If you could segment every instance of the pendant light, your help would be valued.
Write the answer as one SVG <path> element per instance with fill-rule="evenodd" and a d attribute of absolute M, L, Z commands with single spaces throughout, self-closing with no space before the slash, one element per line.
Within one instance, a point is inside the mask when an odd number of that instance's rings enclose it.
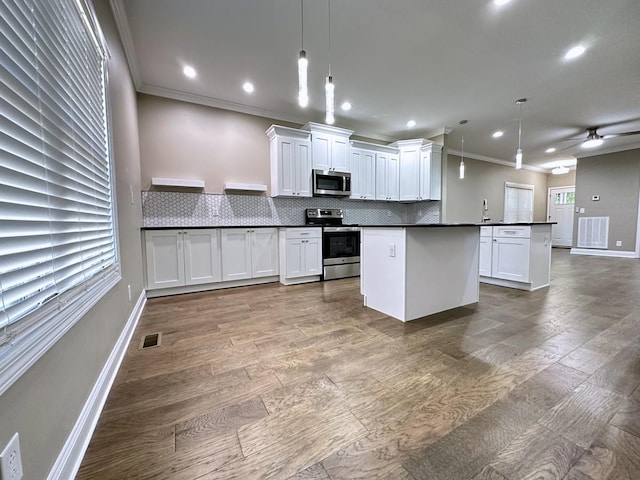
<path fill-rule="evenodd" d="M 329 69 L 329 73 L 326 79 L 325 90 L 325 95 L 326 103 L 325 101 L 326 111 L 325 122 L 330 125 L 335 122 L 334 111 L 334 86 L 331 71 L 331 0 L 328 0 L 328 41 Z"/>
<path fill-rule="evenodd" d="M 516 160 L 515 169 L 522 169 L 522 153 L 521 144 L 522 122 L 522 111 L 523 105 L 527 100 L 526 98 L 522 98 L 515 101 L 516 105 L 517 103 L 520 107 L 519 123 L 518 140 L 518 147 L 515 158 Z"/>
<path fill-rule="evenodd" d="M 303 0 L 301 0 L 301 51 L 299 52 L 298 65 L 298 79 L 299 83 L 298 102 L 301 107 L 306 107 L 309 101 L 307 83 L 307 76 L 308 62 L 304 48 L 304 23 Z"/>
<path fill-rule="evenodd" d="M 464 135 L 462 135 L 461 144 L 461 158 L 459 166 L 459 179 L 463 180 L 465 177 L 464 153 Z M 464 125 L 469 122 L 466 120 L 462 120 L 458 123 L 461 125 Z"/>

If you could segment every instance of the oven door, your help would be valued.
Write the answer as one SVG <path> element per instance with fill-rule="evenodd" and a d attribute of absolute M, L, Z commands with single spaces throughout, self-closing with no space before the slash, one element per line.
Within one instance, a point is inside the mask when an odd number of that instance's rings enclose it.
<path fill-rule="evenodd" d="M 339 265 L 349 263 L 356 263 L 360 262 L 360 233 L 359 229 L 355 229 L 343 230 L 344 227 L 326 227 L 323 232 L 323 263 L 325 266 L 330 265 Z"/>

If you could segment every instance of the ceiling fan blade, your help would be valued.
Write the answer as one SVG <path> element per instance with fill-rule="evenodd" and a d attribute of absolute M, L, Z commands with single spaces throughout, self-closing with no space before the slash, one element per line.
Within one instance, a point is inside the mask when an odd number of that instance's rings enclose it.
<path fill-rule="evenodd" d="M 609 134 L 604 136 L 604 138 L 610 138 L 622 136 L 639 135 L 640 133 L 640 131 L 632 131 L 630 132 L 625 132 L 614 134 Z"/>
<path fill-rule="evenodd" d="M 568 150 L 582 143 L 583 143 L 584 139 L 583 137 L 580 141 L 569 146 L 561 149 L 560 151 L 563 151 Z"/>

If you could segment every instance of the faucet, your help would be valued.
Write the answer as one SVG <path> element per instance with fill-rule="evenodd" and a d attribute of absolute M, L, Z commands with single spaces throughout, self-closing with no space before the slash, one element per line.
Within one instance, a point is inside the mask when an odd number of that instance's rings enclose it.
<path fill-rule="evenodd" d="M 488 203 L 487 199 L 484 199 L 483 201 L 482 214 L 482 223 L 485 223 L 490 221 L 491 220 L 489 216 L 488 215 Z"/>

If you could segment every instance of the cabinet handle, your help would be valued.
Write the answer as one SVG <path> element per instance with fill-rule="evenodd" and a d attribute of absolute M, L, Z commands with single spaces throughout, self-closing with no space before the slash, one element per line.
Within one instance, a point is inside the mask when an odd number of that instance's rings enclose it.
<path fill-rule="evenodd" d="M 493 242 L 497 242 L 497 239 L 493 239 Z"/>

